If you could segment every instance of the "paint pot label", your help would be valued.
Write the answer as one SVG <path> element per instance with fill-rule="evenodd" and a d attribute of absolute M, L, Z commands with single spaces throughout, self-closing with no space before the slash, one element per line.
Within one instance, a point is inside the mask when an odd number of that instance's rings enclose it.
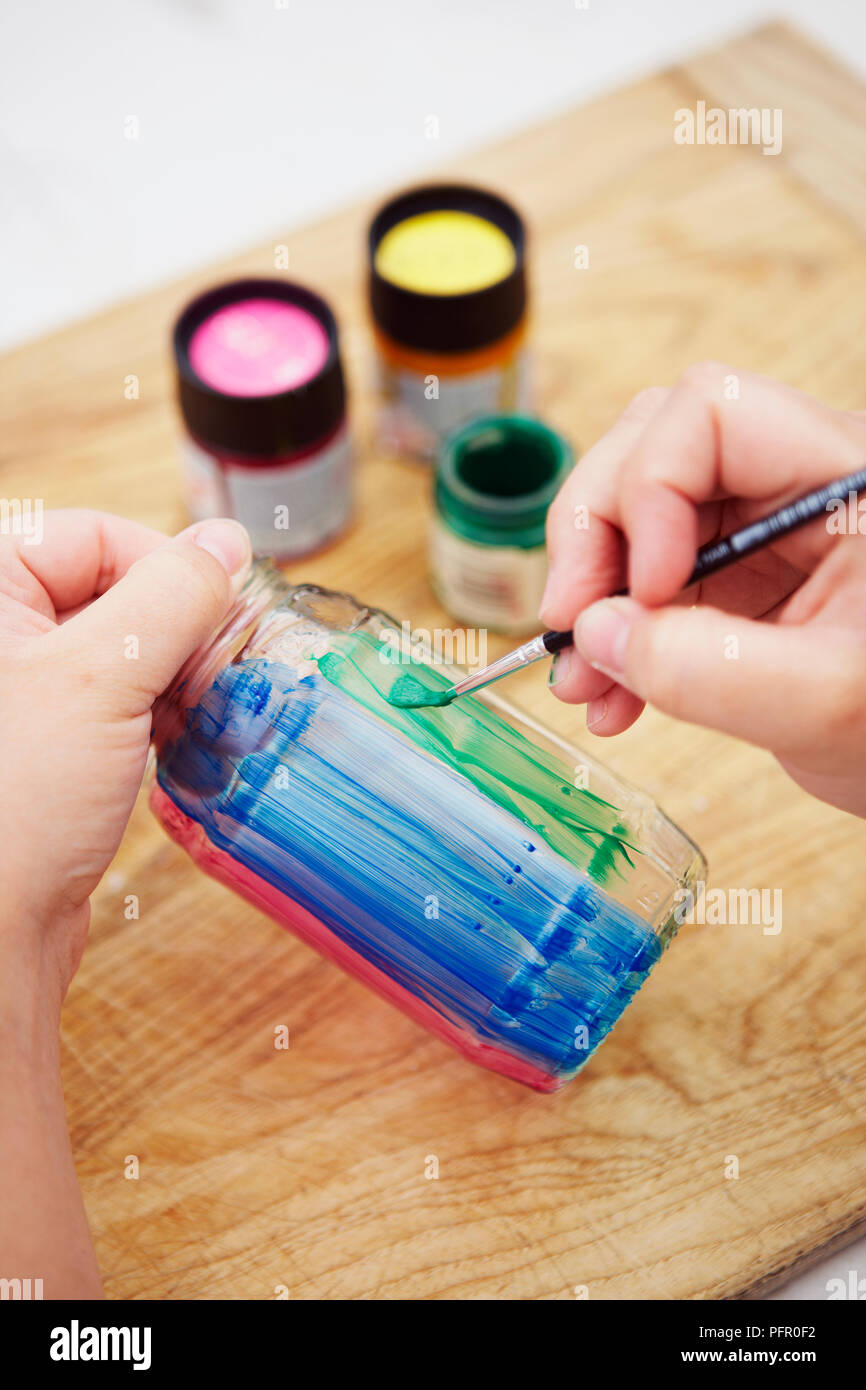
<path fill-rule="evenodd" d="M 257 466 L 218 458 L 188 437 L 181 441 L 187 508 L 195 521 L 217 516 L 233 516 L 249 530 L 254 553 L 290 558 L 315 550 L 347 525 L 353 502 L 352 474 L 353 454 L 349 432 L 344 428 L 322 448 L 294 462 Z"/>
<path fill-rule="evenodd" d="M 415 370 L 396 366 L 379 357 L 379 387 L 382 399 L 379 421 L 380 444 L 389 452 L 415 455 L 430 459 L 434 457 L 441 439 L 477 417 L 501 413 L 526 413 L 529 408 L 529 353 L 522 348 L 504 365 L 456 375 L 423 375 Z"/>
<path fill-rule="evenodd" d="M 461 621 L 472 626 L 489 627 L 504 633 L 521 634 L 539 627 L 538 610 L 547 574 L 546 546 L 523 548 L 479 545 L 457 535 L 436 518 L 431 532 L 430 561 L 434 588 L 442 604 Z"/>

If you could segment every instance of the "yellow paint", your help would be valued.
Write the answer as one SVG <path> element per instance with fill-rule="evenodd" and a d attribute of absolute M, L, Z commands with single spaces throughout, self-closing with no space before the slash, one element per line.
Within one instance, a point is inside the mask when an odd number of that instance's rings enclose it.
<path fill-rule="evenodd" d="M 375 268 L 383 278 L 398 286 L 420 293 L 432 295 L 452 295 L 476 291 L 504 279 L 514 268 L 516 261 L 514 246 L 506 234 L 492 222 L 473 214 L 455 210 L 440 210 L 410 217 L 389 230 L 378 245 L 375 256 Z"/>

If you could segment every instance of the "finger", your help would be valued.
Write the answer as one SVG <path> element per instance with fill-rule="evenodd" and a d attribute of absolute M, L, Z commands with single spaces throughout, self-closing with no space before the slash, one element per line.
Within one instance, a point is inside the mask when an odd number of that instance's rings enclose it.
<path fill-rule="evenodd" d="M 134 562 L 167 540 L 165 535 L 139 523 L 98 511 L 70 509 L 40 513 L 40 526 L 32 528 L 33 536 L 9 535 L 0 544 L 0 594 L 26 605 L 53 621 L 68 610 L 75 609 L 103 593 L 119 580 Z"/>
<path fill-rule="evenodd" d="M 807 579 L 808 571 L 794 566 L 784 559 L 775 548 L 768 547 L 745 558 L 702 581 L 699 585 L 682 590 L 670 601 L 689 606 L 699 603 L 723 609 L 728 612 L 751 618 L 770 616 Z M 736 498 L 722 505 L 721 518 L 713 538 L 733 533 L 746 524 L 742 506 Z M 699 534 L 699 546 L 705 544 L 705 538 Z M 719 504 L 711 504 L 718 510 Z"/>
<path fill-rule="evenodd" d="M 810 488 L 862 466 L 866 449 L 866 427 L 849 413 L 835 411 L 786 386 L 719 363 L 703 363 L 688 370 L 636 441 L 621 476 L 621 513 L 629 546 L 628 587 L 638 600 L 650 606 L 665 603 L 687 582 L 699 543 L 696 506 L 726 496 L 744 499 L 741 508 L 743 522 L 755 519 Z M 773 550 L 786 562 L 808 572 L 834 542 L 826 526 L 819 521 L 781 541 Z"/>
<path fill-rule="evenodd" d="M 164 689 L 188 656 L 215 631 L 243 582 L 250 564 L 250 543 L 246 530 L 235 521 L 221 520 L 197 524 L 139 559 L 111 589 L 48 637 L 71 656 L 111 713 L 126 718 L 145 712 Z"/>
<path fill-rule="evenodd" d="M 551 663 L 549 675 L 549 686 L 557 698 L 568 704 L 581 704 L 597 698 L 605 693 L 610 687 L 611 683 L 609 678 L 589 665 L 573 646 L 557 653 Z"/>
<path fill-rule="evenodd" d="M 821 736 L 844 716 L 845 705 L 861 699 L 866 662 L 855 642 L 835 630 L 832 640 L 816 645 L 814 630 L 792 625 L 752 622 L 714 609 L 669 607 L 649 611 L 630 598 L 613 598 L 592 605 L 577 619 L 575 637 L 584 658 L 648 703 L 680 719 L 730 733 L 786 756 L 810 745 L 820 728 Z"/>
<path fill-rule="evenodd" d="M 575 467 L 549 509 L 547 521 L 548 578 L 541 605 L 541 620 L 548 628 L 569 629 L 581 608 L 598 597 L 612 593 L 623 584 L 624 565 L 619 506 L 619 472 L 631 449 L 668 396 L 668 388 L 658 387 L 639 392 L 616 422 Z"/>
<path fill-rule="evenodd" d="M 846 628 L 852 631 L 866 632 L 866 543 L 857 532 L 838 537 L 834 547 L 777 614 L 777 621 L 786 624 L 818 623 L 823 628 Z"/>
<path fill-rule="evenodd" d="M 623 732 L 635 722 L 645 707 L 644 701 L 620 685 L 614 683 L 603 696 L 587 704 L 586 719 L 587 729 L 597 736 L 606 737 Z"/>

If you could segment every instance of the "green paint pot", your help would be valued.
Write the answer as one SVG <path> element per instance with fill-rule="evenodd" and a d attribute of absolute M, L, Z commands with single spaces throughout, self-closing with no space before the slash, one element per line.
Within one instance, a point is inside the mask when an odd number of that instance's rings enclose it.
<path fill-rule="evenodd" d="M 435 516 L 431 534 L 430 561 L 432 587 L 443 604 L 461 623 L 519 635 L 539 627 L 538 609 L 546 577 L 545 525 L 548 508 L 574 464 L 572 449 L 562 437 L 539 420 L 517 415 L 498 415 L 475 420 L 445 440 L 437 460 L 435 488 Z"/>

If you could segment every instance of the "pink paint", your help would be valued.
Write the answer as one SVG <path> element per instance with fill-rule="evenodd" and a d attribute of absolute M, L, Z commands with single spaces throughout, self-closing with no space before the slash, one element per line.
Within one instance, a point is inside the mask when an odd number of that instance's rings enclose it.
<path fill-rule="evenodd" d="M 498 1048 L 478 1041 L 469 1030 L 460 1026 L 405 989 L 348 946 L 309 911 L 218 848 L 209 840 L 200 824 L 186 815 L 155 781 L 150 792 L 150 807 L 165 829 L 207 873 L 232 889 L 345 971 L 368 986 L 420 1024 L 459 1050 L 471 1061 L 543 1092 L 554 1092 L 563 1084 L 562 1080 Z"/>
<path fill-rule="evenodd" d="M 298 305 L 274 298 L 250 298 L 231 303 L 216 311 L 193 331 L 189 344 L 189 360 L 194 371 L 205 384 L 225 394 L 242 397 L 267 396 L 298 387 L 310 380 L 322 369 L 328 357 L 329 341 L 325 328 L 314 315 Z"/>

